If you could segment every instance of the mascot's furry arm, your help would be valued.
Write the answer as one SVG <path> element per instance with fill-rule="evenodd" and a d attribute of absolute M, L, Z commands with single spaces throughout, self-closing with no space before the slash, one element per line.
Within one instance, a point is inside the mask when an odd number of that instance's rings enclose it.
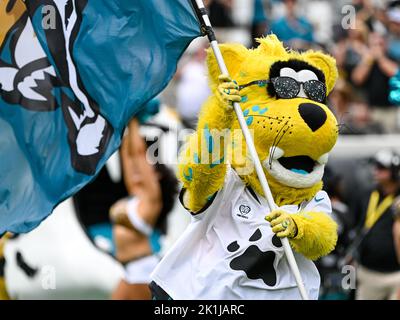
<path fill-rule="evenodd" d="M 295 251 L 302 254 L 307 258 L 311 260 L 315 260 L 330 253 L 335 248 L 337 240 L 337 224 L 330 216 L 322 212 L 299 212 L 301 213 L 291 215 L 297 227 L 297 235 L 293 238 L 288 240 Z"/>
<path fill-rule="evenodd" d="M 237 84 L 228 77 L 223 75 L 218 78 L 220 82 L 216 89 L 216 93 L 207 100 L 200 113 L 198 125 L 196 133 L 190 137 L 180 156 L 178 171 L 178 178 L 183 182 L 183 186 L 186 190 L 183 201 L 187 209 L 193 212 L 197 212 L 202 209 L 212 196 L 223 187 L 224 180 L 227 170 L 227 166 L 224 159 L 226 151 L 227 141 L 230 135 L 229 131 L 234 117 L 233 109 L 231 104 L 235 101 L 240 101 L 240 97 Z"/>
<path fill-rule="evenodd" d="M 199 120 L 196 133 L 192 135 L 180 154 L 178 170 L 178 178 L 181 180 L 186 191 L 183 198 L 183 202 L 186 208 L 193 212 L 197 212 L 202 209 L 212 196 L 223 187 L 227 168 L 226 160 L 227 148 L 230 143 L 225 140 L 232 138 L 229 131 L 235 118 L 232 103 L 241 101 L 238 84 L 225 75 L 220 75 L 218 64 L 211 49 L 207 49 L 207 62 L 210 79 L 210 86 L 213 94 L 206 102 L 203 106 L 199 116 Z M 220 48 L 225 60 L 230 65 L 229 70 L 231 74 L 236 74 L 240 67 L 241 61 L 243 61 L 243 54 L 247 49 L 241 45 L 235 44 L 226 45 L 222 44 Z"/>
<path fill-rule="evenodd" d="M 290 214 L 281 209 L 277 209 L 270 213 L 265 219 L 270 222 L 273 232 L 277 234 L 278 237 L 288 237 L 291 245 L 295 251 L 302 254 L 307 258 L 311 260 L 315 260 L 330 253 L 335 247 L 337 240 L 337 224 L 330 216 L 323 212 L 309 212 L 301 211 L 295 214 Z"/>

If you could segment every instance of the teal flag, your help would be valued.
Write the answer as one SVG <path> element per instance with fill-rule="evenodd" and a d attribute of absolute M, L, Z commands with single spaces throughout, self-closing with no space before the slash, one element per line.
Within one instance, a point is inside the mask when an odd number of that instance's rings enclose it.
<path fill-rule="evenodd" d="M 30 231 L 50 214 L 56 205 L 76 192 L 94 178 L 109 157 L 119 147 L 122 134 L 127 122 L 151 99 L 166 87 L 176 70 L 177 62 L 186 48 L 194 38 L 200 36 L 200 28 L 189 0 L 0 0 L 0 234 L 6 231 L 18 233 Z"/>

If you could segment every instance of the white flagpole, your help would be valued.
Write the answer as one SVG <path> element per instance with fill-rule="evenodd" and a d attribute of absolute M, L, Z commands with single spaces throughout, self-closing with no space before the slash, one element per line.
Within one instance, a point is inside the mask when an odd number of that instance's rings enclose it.
<path fill-rule="evenodd" d="M 257 175 L 262 187 L 266 199 L 271 210 L 277 209 L 278 208 L 274 200 L 266 178 L 251 135 L 244 117 L 239 103 L 235 102 L 233 106 L 245 139 L 251 157 L 254 163 Z M 222 74 L 229 75 L 229 73 L 220 50 L 209 18 L 202 0 L 191 0 L 195 1 L 200 17 L 204 30 L 210 41 L 211 46 L 217 61 L 220 70 Z M 289 242 L 287 238 L 282 238 L 281 240 L 287 260 L 295 278 L 300 293 L 303 300 L 309 300 L 308 295 L 305 289 L 299 269 Z"/>

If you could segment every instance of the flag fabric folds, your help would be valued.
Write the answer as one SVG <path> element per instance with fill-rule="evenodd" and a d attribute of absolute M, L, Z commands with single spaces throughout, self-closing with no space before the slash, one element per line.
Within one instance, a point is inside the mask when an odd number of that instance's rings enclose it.
<path fill-rule="evenodd" d="M 181 55 L 192 40 L 200 35 L 200 28 L 189 0 L 5 0 L 0 2 L 0 234 L 6 231 L 18 233 L 30 231 L 50 214 L 56 205 L 76 192 L 94 178 L 107 159 L 119 147 L 122 134 L 129 119 L 139 111 L 144 104 L 164 89 L 175 72 L 177 63 Z"/>

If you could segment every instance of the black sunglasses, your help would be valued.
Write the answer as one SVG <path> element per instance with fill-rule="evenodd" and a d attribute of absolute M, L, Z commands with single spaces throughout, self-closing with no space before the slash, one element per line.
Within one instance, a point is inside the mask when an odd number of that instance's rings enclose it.
<path fill-rule="evenodd" d="M 286 77 L 275 77 L 270 80 L 260 80 L 254 81 L 244 85 L 239 85 L 239 91 L 249 86 L 255 85 L 264 86 L 270 83 L 272 83 L 278 98 L 287 99 L 291 99 L 297 97 L 301 89 L 302 84 L 305 93 L 309 99 L 322 103 L 326 100 L 326 87 L 324 83 L 318 80 L 311 80 L 303 82 L 300 82 L 290 77 Z"/>

